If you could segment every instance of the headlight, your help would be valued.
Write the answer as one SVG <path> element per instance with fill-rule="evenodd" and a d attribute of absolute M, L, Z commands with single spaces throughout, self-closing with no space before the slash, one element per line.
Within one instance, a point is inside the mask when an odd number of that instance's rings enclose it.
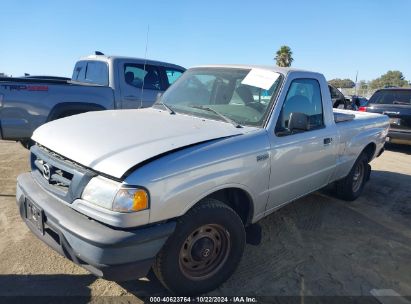
<path fill-rule="evenodd" d="M 147 192 L 143 189 L 135 188 L 122 188 L 118 191 L 114 201 L 112 210 L 120 212 L 133 212 L 148 209 L 148 196 Z"/>
<path fill-rule="evenodd" d="M 91 179 L 82 193 L 82 199 L 98 206 L 115 211 L 122 212 L 134 212 L 148 209 L 149 205 L 149 197 L 147 191 L 141 188 L 135 187 L 125 186 L 122 184 L 100 176 Z"/>

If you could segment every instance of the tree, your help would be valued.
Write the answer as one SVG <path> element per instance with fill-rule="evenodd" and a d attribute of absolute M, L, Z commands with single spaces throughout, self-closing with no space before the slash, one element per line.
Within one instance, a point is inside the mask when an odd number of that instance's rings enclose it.
<path fill-rule="evenodd" d="M 351 88 L 355 87 L 355 83 L 352 80 L 348 79 L 343 79 L 335 78 L 337 79 L 333 79 L 327 82 L 329 83 L 329 84 L 337 88 Z"/>
<path fill-rule="evenodd" d="M 363 90 L 367 90 L 368 88 L 368 84 L 365 80 L 361 80 L 360 82 L 359 80 L 359 86 L 358 84 L 359 89 Z"/>
<path fill-rule="evenodd" d="M 369 84 L 370 83 L 364 80 L 360 80 L 358 83 L 358 87 L 357 85 L 358 91 L 358 95 L 363 96 L 369 95 L 368 94 Z"/>
<path fill-rule="evenodd" d="M 376 89 L 383 88 L 388 86 L 401 87 L 406 87 L 410 84 L 406 81 L 401 71 L 393 71 L 391 70 L 379 77 L 371 81 L 369 85 L 371 89 Z"/>
<path fill-rule="evenodd" d="M 280 47 L 280 48 L 276 53 L 274 60 L 276 60 L 276 62 L 277 66 L 282 67 L 290 67 L 294 59 L 292 57 L 292 52 L 290 47 L 284 45 Z"/>

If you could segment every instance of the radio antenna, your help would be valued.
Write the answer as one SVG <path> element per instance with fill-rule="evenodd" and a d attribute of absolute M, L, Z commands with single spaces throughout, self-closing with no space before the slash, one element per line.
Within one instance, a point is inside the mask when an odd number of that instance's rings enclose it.
<path fill-rule="evenodd" d="M 144 58 L 144 62 L 143 69 L 145 73 L 146 71 L 147 53 L 148 46 L 149 30 L 149 23 L 147 27 L 146 41 L 145 52 Z M 145 76 L 144 74 L 142 85 L 141 92 L 140 104 L 140 108 L 142 108 L 143 102 L 144 84 L 144 79 L 147 74 L 147 72 Z"/>

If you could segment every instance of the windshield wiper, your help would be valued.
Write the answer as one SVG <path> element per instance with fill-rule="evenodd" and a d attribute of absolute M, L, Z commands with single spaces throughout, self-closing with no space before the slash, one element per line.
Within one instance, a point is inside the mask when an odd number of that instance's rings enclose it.
<path fill-rule="evenodd" d="M 225 121 L 229 123 L 230 123 L 237 128 L 242 128 L 242 126 L 236 122 L 224 115 L 213 109 L 209 107 L 198 105 L 190 105 L 190 107 L 205 110 L 211 112 L 215 114 L 221 118 Z"/>
<path fill-rule="evenodd" d="M 163 106 L 171 115 L 175 115 L 177 113 L 172 109 L 160 99 L 161 100 L 158 100 L 155 104 L 155 105 L 159 104 Z"/>

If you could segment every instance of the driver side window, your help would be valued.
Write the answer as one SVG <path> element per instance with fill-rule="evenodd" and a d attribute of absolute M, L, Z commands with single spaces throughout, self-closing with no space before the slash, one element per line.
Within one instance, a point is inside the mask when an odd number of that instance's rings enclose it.
<path fill-rule="evenodd" d="M 235 84 L 235 88 L 230 101 L 229 104 L 233 104 L 248 105 L 257 103 L 264 105 L 268 105 L 271 99 L 271 95 L 273 94 L 273 90 L 274 86 L 269 90 L 264 90 L 264 89 L 246 85 L 241 84 L 242 79 L 238 79 Z"/>
<path fill-rule="evenodd" d="M 317 80 L 313 79 L 296 79 L 291 84 L 286 97 L 279 117 L 276 126 L 275 132 L 277 136 L 284 136 L 293 134 L 299 132 L 310 131 L 324 127 L 322 102 L 320 86 Z M 290 118 L 292 113 L 300 113 L 306 115 L 307 119 L 307 130 L 290 130 L 289 125 Z"/>
<path fill-rule="evenodd" d="M 161 90 L 161 86 L 159 72 L 157 67 L 149 65 L 137 64 L 124 64 L 124 76 L 125 82 L 129 85 L 140 89 L 157 90 Z"/>

